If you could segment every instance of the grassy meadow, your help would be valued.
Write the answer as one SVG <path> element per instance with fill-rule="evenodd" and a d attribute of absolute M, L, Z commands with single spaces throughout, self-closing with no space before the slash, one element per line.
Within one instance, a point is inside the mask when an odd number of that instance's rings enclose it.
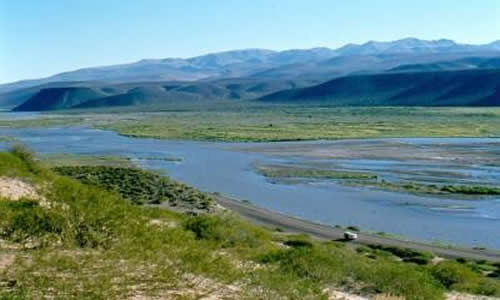
<path fill-rule="evenodd" d="M 194 110 L 178 111 L 168 111 L 133 120 L 121 120 L 103 125 L 102 128 L 110 129 L 126 136 L 215 141 L 251 141 L 255 142 L 365 138 L 394 137 L 500 137 L 500 108 L 429 108 L 407 107 L 345 107 L 271 106 L 251 106 L 238 109 L 226 109 L 199 111 Z"/>
<path fill-rule="evenodd" d="M 129 158 L 121 156 L 99 155 L 81 155 L 65 153 L 63 154 L 48 154 L 44 155 L 39 158 L 42 162 L 44 164 L 50 167 L 89 166 L 99 166 L 122 167 L 133 167 L 135 166 Z"/>
<path fill-rule="evenodd" d="M 80 125 L 112 130 L 127 136 L 156 138 L 213 141 L 251 141 L 255 142 L 365 138 L 392 137 L 500 137 L 500 107 L 485 108 L 443 107 L 438 108 L 422 107 L 336 107 L 332 106 L 259 104 L 247 102 L 227 102 L 210 104 L 169 106 L 104 109 L 97 111 L 73 111 L 59 112 L 55 115 L 43 115 L 39 118 L 12 120 L 0 120 L 0 127 L 42 127 Z"/>
<path fill-rule="evenodd" d="M 15 199 L 0 198 L 0 299 L 28 299 L 49 297 L 55 299 L 116 299 L 150 297 L 164 297 L 176 299 L 196 299 L 209 296 L 228 299 L 327 299 L 329 291 L 336 289 L 369 296 L 382 295 L 402 296 L 408 299 L 443 299 L 446 292 L 452 290 L 485 295 L 500 295 L 500 265 L 483 262 L 455 261 L 449 260 L 434 262 L 432 254 L 392 248 L 369 247 L 353 248 L 339 242 L 320 242 L 303 235 L 290 235 L 249 224 L 230 212 L 221 211 L 209 214 L 188 215 L 138 204 L 142 201 L 134 201 L 135 194 L 124 194 L 121 190 L 134 189 L 136 185 L 130 186 L 134 180 L 124 181 L 118 190 L 104 183 L 113 180 L 103 175 L 108 167 L 71 167 L 59 174 L 67 173 L 78 180 L 55 173 L 33 158 L 32 154 L 21 148 L 0 154 L 0 179 L 14 178 L 35 187 L 38 193 L 36 197 Z M 147 182 L 150 175 L 121 169 L 122 174 Z M 185 201 L 174 193 L 167 195 L 179 201 Z M 164 189 L 175 190 L 175 186 L 168 186 Z"/>

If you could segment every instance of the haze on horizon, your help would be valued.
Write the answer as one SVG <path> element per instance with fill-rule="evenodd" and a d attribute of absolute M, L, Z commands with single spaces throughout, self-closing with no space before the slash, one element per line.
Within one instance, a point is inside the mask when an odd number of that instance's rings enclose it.
<path fill-rule="evenodd" d="M 262 0 L 248 2 L 223 0 L 215 2 L 189 1 L 191 2 L 150 0 L 125 2 L 117 0 L 103 1 L 54 0 L 31 2 L 0 1 L 0 84 L 24 79 L 45 77 L 61 72 L 86 67 L 127 63 L 147 58 L 189 57 L 227 50 L 251 48 L 262 48 L 276 50 L 321 47 L 337 48 L 349 43 L 363 43 L 370 40 L 387 41 L 410 37 L 429 40 L 445 38 L 461 43 L 481 44 L 500 39 L 500 2 L 495 0 L 485 0 L 479 5 L 473 3 L 447 0 L 435 1 L 426 0 L 414 3 L 391 0 L 380 1 L 375 4 L 369 1 L 338 1 L 318 0 L 306 2 L 298 0 L 289 1 L 281 0 L 268 1 Z"/>

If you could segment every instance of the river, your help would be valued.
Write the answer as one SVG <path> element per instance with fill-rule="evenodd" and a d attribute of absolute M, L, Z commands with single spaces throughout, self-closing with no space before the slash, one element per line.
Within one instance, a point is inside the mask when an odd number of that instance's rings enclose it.
<path fill-rule="evenodd" d="M 455 177 L 465 181 L 495 184 L 500 175 L 500 166 L 496 164 L 500 150 L 500 139 L 392 139 L 325 142 L 264 143 L 223 143 L 161 140 L 124 137 L 113 132 L 80 127 L 0 129 L 0 136 L 12 136 L 41 154 L 68 153 L 90 155 L 121 155 L 129 157 L 142 167 L 164 171 L 173 178 L 208 192 L 218 192 L 238 199 L 251 201 L 255 205 L 286 214 L 330 225 L 356 225 L 366 231 L 391 233 L 417 240 L 474 247 L 500 248 L 500 197 L 489 197 L 475 198 L 418 196 L 404 193 L 382 191 L 368 188 L 346 186 L 330 181 L 305 181 L 292 184 L 269 180 L 256 172 L 255 165 L 259 163 L 294 162 L 330 164 L 354 169 L 375 171 L 390 177 L 400 174 L 414 178 L 421 176 L 423 181 L 435 179 L 435 174 L 419 170 L 425 164 L 435 171 L 444 170 Z M 460 155 L 470 166 L 461 161 L 443 164 L 427 164 L 418 156 L 411 159 L 401 159 L 403 150 L 398 152 L 395 159 L 377 155 L 373 148 L 374 143 L 407 145 L 397 147 L 415 155 L 417 147 L 426 153 L 443 155 L 443 146 L 450 155 Z M 372 149 L 369 156 L 331 156 L 323 154 L 341 150 L 345 153 L 355 153 L 364 149 Z M 180 161 L 148 160 L 147 157 L 161 157 L 180 158 Z M 315 147 L 312 155 L 301 154 L 305 147 Z M 463 170 L 462 175 L 456 175 L 461 165 Z M 317 147 L 331 151 L 318 152 Z M 467 160 L 476 157 L 477 161 L 473 163 Z M 7 148 L 7 143 L 3 142 L 0 147 Z"/>

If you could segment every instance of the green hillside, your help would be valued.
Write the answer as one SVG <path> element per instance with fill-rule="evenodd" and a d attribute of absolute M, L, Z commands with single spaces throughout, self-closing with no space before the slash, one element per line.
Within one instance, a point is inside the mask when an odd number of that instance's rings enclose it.
<path fill-rule="evenodd" d="M 15 199 L 3 189 L 0 201 L 0 299 L 105 299 L 150 298 L 199 299 L 203 297 L 219 299 L 325 299 L 335 289 L 368 296 L 381 295 L 403 296 L 407 299 L 442 299 L 446 291 L 453 290 L 486 295 L 500 295 L 500 282 L 492 277 L 500 275 L 499 265 L 483 263 L 445 261 L 435 264 L 431 262 L 432 255 L 408 250 L 374 247 L 351 248 L 342 243 L 313 241 L 306 236 L 291 235 L 251 225 L 230 212 L 221 212 L 191 216 L 153 207 L 136 205 L 124 199 L 112 188 L 102 188 L 94 184 L 87 185 L 73 179 L 57 175 L 33 160 L 32 154 L 21 148 L 16 148 L 10 153 L 0 152 L 0 183 L 13 182 L 9 187 L 19 197 Z M 84 181 L 94 176 L 95 168 L 77 170 Z M 142 173 L 127 173 L 137 179 L 150 176 Z M 107 181 L 106 177 L 96 177 L 94 182 Z M 134 190 L 133 179 L 124 183 Z"/>
<path fill-rule="evenodd" d="M 312 103 L 312 102 L 335 105 L 375 106 L 500 106 L 500 100 L 497 96 L 500 89 L 500 70 L 495 70 L 479 70 L 432 72 L 402 73 L 353 76 L 335 79 L 322 84 L 306 88 L 294 89 L 271 94 L 258 99 L 265 102 L 295 102 Z"/>
<path fill-rule="evenodd" d="M 106 94 L 98 90 L 86 87 L 66 87 L 62 88 L 52 88 L 42 89 L 41 91 L 34 95 L 25 102 L 14 109 L 16 111 L 45 111 L 52 110 L 67 109 L 89 100 L 106 96 Z"/>
<path fill-rule="evenodd" d="M 14 111 L 44 111 L 76 108 L 81 109 L 96 109 L 106 107 L 127 107 L 168 104 L 199 103 L 229 100 L 248 100 L 257 98 L 267 94 L 286 89 L 308 86 L 320 82 L 308 80 L 261 80 L 229 79 L 225 80 L 190 82 L 146 82 L 117 84 L 113 83 L 91 82 L 67 83 L 69 84 L 59 83 L 63 86 L 49 87 L 42 86 L 39 90 L 33 87 L 15 91 L 0 95 L 0 104 L 8 105 L 17 104 Z"/>

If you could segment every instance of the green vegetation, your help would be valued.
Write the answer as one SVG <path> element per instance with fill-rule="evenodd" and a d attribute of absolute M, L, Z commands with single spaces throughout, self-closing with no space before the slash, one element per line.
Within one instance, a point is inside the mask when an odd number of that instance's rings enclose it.
<path fill-rule="evenodd" d="M 435 256 L 431 253 L 416 251 L 411 249 L 394 247 L 377 245 L 370 245 L 369 248 L 377 253 L 384 252 L 392 254 L 406 262 L 414 263 L 420 265 L 426 265 L 430 263 Z"/>
<path fill-rule="evenodd" d="M 81 117 L 74 117 L 76 116 L 67 117 L 57 116 L 59 117 L 47 116 L 41 116 L 36 118 L 16 119 L 8 119 L 0 120 L 0 127 L 17 128 L 23 128 L 46 127 L 54 127 L 80 125 L 85 123 L 88 119 Z"/>
<path fill-rule="evenodd" d="M 293 177 L 302 178 L 325 179 L 357 179 L 361 180 L 368 179 L 376 179 L 378 176 L 368 173 L 357 172 L 349 171 L 340 171 L 320 169 L 303 168 L 290 166 L 280 165 L 259 165 L 257 168 L 258 172 L 267 177 L 274 178 L 284 178 Z"/>
<path fill-rule="evenodd" d="M 65 154 L 48 154 L 40 157 L 41 161 L 46 165 L 51 167 L 66 166 L 103 166 L 126 167 L 134 167 L 134 165 L 129 158 L 120 156 L 111 156 L 89 155 Z"/>
<path fill-rule="evenodd" d="M 411 183 L 399 182 L 390 182 L 383 180 L 379 181 L 361 181 L 357 182 L 351 181 L 349 184 L 368 186 L 394 191 L 402 191 L 414 193 L 429 194 L 446 194 L 448 193 L 474 195 L 500 195 L 500 187 L 492 186 L 463 185 L 444 185 L 424 184 L 412 182 Z"/>
<path fill-rule="evenodd" d="M 359 232 L 361 231 L 359 227 L 357 226 L 348 226 L 347 229 L 352 231 Z"/>
<path fill-rule="evenodd" d="M 7 143 L 17 142 L 15 141 L 17 140 L 13 137 L 7 136 L 0 136 L 0 142 Z"/>
<path fill-rule="evenodd" d="M 169 139 L 181 139 L 215 141 L 286 141 L 357 138 L 398 137 L 489 137 L 500 136 L 500 108 L 450 108 L 392 107 L 345 107 L 280 104 L 264 104 L 245 101 L 243 102 L 223 102 L 219 103 L 152 106 L 145 106 L 117 109 L 104 109 L 96 113 L 78 111 L 74 112 L 54 115 L 44 115 L 37 119 L 0 120 L 0 127 L 38 127 L 76 125 L 85 125 L 114 130 L 123 135 Z"/>
<path fill-rule="evenodd" d="M 325 106 L 275 105 L 262 106 L 252 105 L 233 108 L 230 104 L 223 108 L 200 111 L 193 109 L 166 111 L 159 114 L 152 114 L 145 118 L 128 120 L 123 119 L 103 125 L 102 128 L 114 130 L 126 136 L 217 141 L 287 141 L 333 139 L 391 137 L 487 137 L 498 136 L 500 132 L 500 108 L 447 108 L 371 107 L 342 108 Z"/>
<path fill-rule="evenodd" d="M 27 299 L 48 297 L 58 299 L 109 299 L 170 297 L 182 299 L 197 299 L 203 296 L 236 299 L 327 299 L 325 288 L 345 288 L 365 294 L 388 294 L 413 299 L 442 299 L 445 291 L 455 289 L 479 294 L 500 296 L 500 281 L 483 276 L 468 265 L 446 261 L 433 266 L 402 262 L 386 250 L 367 255 L 337 242 L 320 242 L 303 235 L 290 235 L 249 224 L 229 212 L 190 216 L 152 207 L 135 205 L 138 200 L 126 201 L 119 194 L 138 185 L 129 178 L 138 177 L 142 182 L 137 186 L 144 187 L 158 178 L 136 171 L 105 167 L 72 167 L 64 170 L 72 174 L 87 174 L 81 178 L 98 184 L 83 184 L 74 179 L 58 175 L 38 164 L 30 152 L 17 148 L 11 153 L 0 153 L 0 177 L 13 177 L 33 185 L 39 193 L 38 199 L 0 200 L 0 299 Z M 111 192 L 101 188 L 103 182 L 116 182 L 116 178 L 110 177 L 115 171 L 122 180 L 116 191 Z M 92 180 L 90 174 L 96 175 L 99 180 Z"/>
<path fill-rule="evenodd" d="M 183 161 L 183 158 L 175 157 L 141 157 L 138 159 L 145 160 L 160 161 L 175 162 L 179 162 Z"/>
<path fill-rule="evenodd" d="M 471 261 L 460 258 L 456 260 L 456 261 L 467 266 L 469 268 L 476 272 L 486 275 L 487 277 L 500 279 L 500 263 L 493 263 L 485 261 Z"/>
<path fill-rule="evenodd" d="M 498 281 L 495 281 L 484 279 L 479 272 L 473 270 L 467 266 L 454 261 L 444 261 L 430 268 L 431 274 L 436 278 L 447 288 L 451 288 L 455 290 L 476 294 L 489 295 L 498 295 Z"/>
<path fill-rule="evenodd" d="M 462 185 L 440 185 L 402 182 L 391 182 L 384 180 L 379 180 L 378 176 L 374 174 L 365 172 L 345 171 L 341 171 L 324 169 L 316 169 L 282 165 L 259 165 L 257 168 L 258 172 L 267 177 L 272 178 L 299 178 L 322 179 L 333 179 L 345 184 L 373 187 L 393 191 L 400 191 L 424 194 L 446 194 L 451 193 L 456 194 L 479 195 L 500 195 L 500 187 L 490 186 Z"/>
<path fill-rule="evenodd" d="M 57 173 L 77 179 L 84 183 L 99 186 L 107 190 L 118 192 L 122 197 L 131 201 L 137 204 L 155 204 L 168 203 L 169 207 L 188 208 L 193 208 L 201 210 L 207 210 L 212 208 L 213 202 L 212 198 L 186 185 L 174 181 L 166 177 L 150 172 L 133 168 L 124 168 L 101 166 L 77 166 L 75 167 L 67 166 L 53 168 Z"/>
<path fill-rule="evenodd" d="M 455 185 L 448 185 L 446 186 L 442 186 L 440 189 L 444 192 L 454 193 L 469 194 L 494 195 L 500 195 L 500 188 L 496 187 L 484 186 L 477 186 Z"/>

